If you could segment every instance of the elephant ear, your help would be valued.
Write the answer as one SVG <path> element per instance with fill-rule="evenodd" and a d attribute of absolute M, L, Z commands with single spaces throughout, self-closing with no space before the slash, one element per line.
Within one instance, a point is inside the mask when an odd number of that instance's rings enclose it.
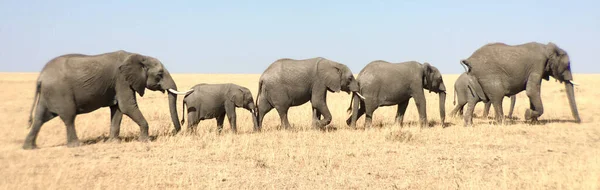
<path fill-rule="evenodd" d="M 475 77 L 469 75 L 468 80 L 468 87 L 471 95 L 475 97 L 477 97 L 484 102 L 488 102 L 488 100 L 481 86 Z"/>
<path fill-rule="evenodd" d="M 425 62 L 423 65 L 423 87 L 427 88 L 427 89 L 431 90 L 431 89 L 433 82 L 434 69 L 432 67 L 429 63 Z"/>
<path fill-rule="evenodd" d="M 236 107 L 243 107 L 244 94 L 245 94 L 242 89 L 238 88 L 234 89 L 233 88 L 230 92 L 230 96 L 229 99 L 234 103 Z"/>
<path fill-rule="evenodd" d="M 334 63 L 328 62 L 330 63 L 320 63 L 322 59 L 320 59 L 317 63 L 317 70 L 319 74 L 319 76 L 322 80 L 328 89 L 333 92 L 340 92 L 341 88 L 341 70 L 338 65 Z"/>
<path fill-rule="evenodd" d="M 137 92 L 141 96 L 143 96 L 145 91 L 147 76 L 146 69 L 143 64 L 144 60 L 145 60 L 144 56 L 137 54 L 132 54 L 127 57 L 121 66 L 119 66 L 119 72 L 129 84 L 131 88 Z"/>
<path fill-rule="evenodd" d="M 559 60 L 560 60 L 562 55 L 560 54 L 562 53 L 560 49 L 557 45 L 551 42 L 550 41 L 547 45 L 547 55 L 548 59 L 546 63 L 545 69 L 545 73 L 544 78 L 545 80 L 549 80 L 550 73 L 553 76 L 559 76 L 559 71 L 558 67 L 560 66 L 559 64 Z"/>

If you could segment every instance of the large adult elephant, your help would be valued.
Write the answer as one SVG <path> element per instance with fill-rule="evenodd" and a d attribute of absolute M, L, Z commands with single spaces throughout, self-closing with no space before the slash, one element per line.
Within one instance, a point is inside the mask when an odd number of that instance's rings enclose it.
<path fill-rule="evenodd" d="M 76 115 L 91 112 L 102 107 L 110 107 L 111 117 L 110 138 L 118 138 L 123 113 L 127 115 L 140 126 L 140 135 L 139 140 L 144 141 L 148 139 L 148 124 L 138 107 L 135 92 L 143 96 L 146 88 L 153 91 L 169 92 L 169 105 L 172 122 L 177 133 L 180 129 L 176 107 L 177 94 L 186 94 L 177 91 L 177 86 L 169 73 L 161 62 L 155 58 L 125 51 L 118 51 L 97 55 L 69 54 L 57 57 L 48 62 L 42 70 L 37 80 L 34 101 L 30 114 L 29 122 L 32 127 L 24 142 L 23 149 L 32 149 L 36 147 L 36 139 L 42 125 L 54 117 L 59 116 L 66 126 L 67 138 L 67 146 L 71 147 L 80 145 L 74 125 Z M 31 115 L 35 107 L 35 115 L 32 122 Z"/>
<path fill-rule="evenodd" d="M 334 92 L 344 91 L 348 93 L 358 91 L 358 84 L 349 68 L 345 65 L 325 58 L 318 57 L 314 58 L 301 60 L 289 59 L 281 59 L 276 61 L 269 66 L 260 77 L 259 82 L 257 98 L 257 108 L 258 126 L 257 130 L 261 129 L 264 116 L 272 109 L 275 108 L 279 114 L 281 121 L 281 125 L 286 129 L 290 127 L 287 114 L 289 107 L 298 106 L 310 101 L 312 105 L 313 117 L 312 127 L 323 127 L 329 124 L 332 120 L 332 116 L 327 106 L 326 99 L 327 91 Z M 322 120 L 321 115 L 325 117 Z"/>
<path fill-rule="evenodd" d="M 424 93 L 424 88 L 439 94 L 439 107 L 441 122 L 442 126 L 445 121 L 445 107 L 446 89 L 440 72 L 436 67 L 432 66 L 428 63 L 421 63 L 413 61 L 398 63 L 394 63 L 378 60 L 370 63 L 361 70 L 357 78 L 360 88 L 359 93 L 364 96 L 364 101 L 355 93 L 351 102 L 352 115 L 346 121 L 349 126 L 356 127 L 356 122 L 364 113 L 366 116 L 364 127 L 367 128 L 371 126 L 373 112 L 379 107 L 397 105 L 398 107 L 395 123 L 402 125 L 405 112 L 410 98 L 414 99 L 418 110 L 420 121 L 420 127 L 428 126 L 426 107 L 426 101 Z"/>
<path fill-rule="evenodd" d="M 472 93 L 474 88 L 472 86 L 475 81 L 474 77 L 469 75 L 465 72 L 460 75 L 455 82 L 454 87 L 454 99 L 453 104 L 456 104 L 455 108 L 451 111 L 450 115 L 453 117 L 459 115 L 463 116 L 463 111 L 464 107 L 468 102 L 469 98 L 477 98 L 477 96 Z M 516 101 L 516 95 L 510 96 L 511 100 L 510 110 L 508 116 L 511 119 Z M 489 112 L 491 105 L 491 101 L 486 101 L 484 107 L 483 118 L 488 118 Z"/>
<path fill-rule="evenodd" d="M 544 44 L 533 42 L 517 45 L 509 45 L 501 43 L 496 43 L 488 44 L 478 49 L 466 60 L 460 62 L 468 67 L 468 75 L 474 76 L 481 87 L 481 91 L 475 92 L 479 97 L 478 99 L 491 101 L 494 106 L 495 112 L 495 118 L 497 122 L 503 122 L 504 118 L 502 106 L 502 100 L 504 96 L 511 96 L 525 90 L 530 102 L 530 109 L 526 109 L 524 120 L 535 120 L 542 115 L 544 111 L 540 94 L 540 90 L 542 79 L 549 80 L 550 75 L 551 76 L 561 82 L 564 82 L 572 114 L 577 123 L 581 122 L 577 109 L 572 81 L 573 77 L 571 72 L 569 55 L 562 49 L 553 43 Z M 475 104 L 470 102 L 465 117 L 465 125 L 471 125 L 473 111 Z"/>

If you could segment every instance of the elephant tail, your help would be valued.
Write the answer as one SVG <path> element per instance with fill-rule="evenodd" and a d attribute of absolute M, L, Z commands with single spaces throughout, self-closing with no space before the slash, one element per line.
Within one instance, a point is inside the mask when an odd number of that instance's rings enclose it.
<path fill-rule="evenodd" d="M 454 89 L 454 94 L 453 101 L 453 105 L 456 105 L 456 99 L 457 91 L 458 90 Z"/>
<path fill-rule="evenodd" d="M 465 72 L 470 72 L 471 68 L 471 64 L 465 59 L 464 59 L 460 61 L 461 65 L 465 70 Z"/>
<path fill-rule="evenodd" d="M 354 96 L 356 96 L 355 92 L 353 92 L 352 95 L 350 104 L 348 108 L 347 109 L 347 113 L 350 114 L 352 112 L 353 108 Z"/>
<path fill-rule="evenodd" d="M 180 123 L 182 124 L 180 125 L 183 125 L 185 121 L 185 111 L 186 103 L 185 98 L 182 103 L 182 118 Z"/>
<path fill-rule="evenodd" d="M 30 110 L 30 113 L 28 121 L 28 128 L 30 128 L 32 124 L 32 119 L 33 121 L 32 115 L 37 103 L 39 102 L 39 97 L 41 85 L 41 81 L 37 81 L 36 86 L 35 92 L 34 99 L 32 106 Z"/>
<path fill-rule="evenodd" d="M 257 111 L 258 109 L 259 101 L 261 94 L 262 90 L 263 82 L 261 79 L 259 82 L 257 95 L 255 104 Z M 255 113 L 258 114 L 258 113 L 259 112 Z"/>
<path fill-rule="evenodd" d="M 488 102 L 488 98 L 486 97 L 485 93 L 482 88 L 480 84 L 477 80 L 477 79 L 473 77 L 469 77 L 469 80 L 468 87 L 473 97 L 478 97 L 479 99 L 480 100 L 484 102 Z"/>

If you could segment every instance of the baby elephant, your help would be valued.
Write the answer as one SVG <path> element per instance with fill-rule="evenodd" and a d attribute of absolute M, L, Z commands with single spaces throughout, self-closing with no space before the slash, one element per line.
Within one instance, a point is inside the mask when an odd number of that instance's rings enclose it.
<path fill-rule="evenodd" d="M 227 115 L 229 122 L 233 132 L 237 133 L 236 120 L 236 107 L 241 107 L 249 110 L 252 114 L 253 125 L 255 130 L 257 129 L 257 124 L 255 114 L 255 107 L 252 95 L 249 89 L 238 85 L 229 83 L 225 84 L 210 84 L 202 83 L 192 87 L 193 91 L 185 96 L 183 103 L 183 118 L 181 122 L 183 124 L 185 120 L 185 107 L 187 106 L 188 115 L 189 119 L 188 124 L 188 129 L 194 130 L 201 120 L 216 118 L 217 122 L 218 132 L 222 132 L 225 115 Z"/>
<path fill-rule="evenodd" d="M 479 85 L 474 82 L 469 80 L 476 80 L 465 72 L 460 75 L 455 82 L 454 87 L 454 100 L 453 104 L 457 106 L 452 110 L 450 115 L 454 117 L 455 116 L 462 116 L 464 107 L 468 102 L 469 98 L 475 98 L 469 85 Z M 508 116 L 510 119 L 512 116 L 516 100 L 516 95 L 512 95 L 514 96 L 510 96 L 511 100 L 510 110 Z M 491 105 L 491 101 L 487 101 L 489 102 L 485 102 L 485 105 L 483 114 L 483 118 L 487 118 L 488 116 Z M 478 97 L 475 99 L 479 101 Z"/>

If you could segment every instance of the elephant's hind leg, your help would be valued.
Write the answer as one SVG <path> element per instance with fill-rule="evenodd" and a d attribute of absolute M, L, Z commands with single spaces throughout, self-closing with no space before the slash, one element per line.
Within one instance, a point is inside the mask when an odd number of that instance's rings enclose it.
<path fill-rule="evenodd" d="M 80 145 L 80 143 L 76 133 L 75 125 L 74 124 L 76 116 L 76 114 L 74 110 L 73 111 L 67 110 L 69 111 L 63 111 L 59 116 L 64 123 L 66 127 L 67 137 L 67 146 L 70 147 L 75 147 Z"/>
<path fill-rule="evenodd" d="M 46 122 L 56 117 L 56 114 L 51 113 L 44 104 L 41 98 L 36 107 L 34 118 L 30 131 L 26 138 L 22 148 L 25 149 L 33 149 L 37 148 L 36 141 L 38 135 L 42 125 Z"/>
<path fill-rule="evenodd" d="M 288 115 L 287 115 L 289 107 L 284 106 L 280 106 L 275 108 L 277 111 L 280 117 L 281 122 L 281 126 L 285 129 L 290 129 L 290 124 L 288 119 Z"/>
<path fill-rule="evenodd" d="M 467 104 L 466 100 L 465 102 L 459 102 L 456 106 L 451 112 L 450 115 L 453 117 L 459 116 L 463 115 L 463 109 L 465 105 L 466 104 Z"/>
<path fill-rule="evenodd" d="M 365 105 L 365 119 L 364 128 L 370 128 L 372 125 L 372 120 L 374 111 L 377 109 L 378 105 L 372 102 L 366 102 Z"/>
<path fill-rule="evenodd" d="M 495 112 L 495 120 L 498 124 L 502 124 L 504 121 L 503 107 L 502 104 L 503 97 L 500 97 L 502 98 L 491 100 L 490 101 L 492 102 Z"/>
<path fill-rule="evenodd" d="M 260 131 L 262 127 L 263 120 L 265 116 L 269 111 L 273 109 L 272 105 L 264 98 L 263 97 L 265 96 L 261 96 L 260 98 L 259 105 L 257 105 L 258 109 L 257 118 L 258 127 L 257 131 Z"/>
<path fill-rule="evenodd" d="M 492 101 L 488 101 L 488 102 L 484 104 L 484 110 L 482 118 L 483 116 L 483 118 L 487 118 L 488 117 L 490 108 L 492 103 L 490 102 Z"/>
<path fill-rule="evenodd" d="M 123 114 L 118 108 L 118 105 L 113 105 L 115 106 L 110 106 L 111 116 L 111 117 L 110 137 L 108 137 L 112 140 L 119 140 L 120 128 L 121 123 Z"/>

